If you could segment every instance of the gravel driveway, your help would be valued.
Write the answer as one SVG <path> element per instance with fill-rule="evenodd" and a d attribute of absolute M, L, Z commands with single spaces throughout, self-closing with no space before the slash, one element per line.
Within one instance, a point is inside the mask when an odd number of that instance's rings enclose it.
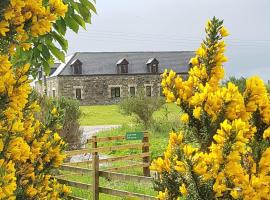
<path fill-rule="evenodd" d="M 81 127 L 83 130 L 83 136 L 82 140 L 83 142 L 88 139 L 89 139 L 94 135 L 95 135 L 99 132 L 112 129 L 120 127 L 120 125 L 99 125 L 97 126 L 81 126 Z"/>
<path fill-rule="evenodd" d="M 86 143 L 86 140 L 91 138 L 92 136 L 97 134 L 98 132 L 112 129 L 120 127 L 120 125 L 100 125 L 98 126 L 81 126 L 81 127 L 83 130 L 82 142 L 83 144 Z M 90 153 L 86 153 L 88 154 L 84 154 L 73 156 L 71 157 L 70 162 L 80 162 L 87 161 L 92 159 L 92 157 Z M 100 159 L 105 158 L 107 158 L 107 156 L 101 155 L 100 154 Z"/>

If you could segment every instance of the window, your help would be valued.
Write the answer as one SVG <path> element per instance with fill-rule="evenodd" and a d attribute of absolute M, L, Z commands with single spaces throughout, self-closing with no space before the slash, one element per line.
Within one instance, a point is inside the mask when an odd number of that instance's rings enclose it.
<path fill-rule="evenodd" d="M 76 75 L 82 74 L 82 62 L 79 60 L 77 59 L 73 61 L 73 63 L 72 61 L 70 65 L 73 69 L 73 73 Z"/>
<path fill-rule="evenodd" d="M 56 97 L 56 92 L 53 88 L 52 92 L 52 96 L 55 97 Z"/>
<path fill-rule="evenodd" d="M 124 58 L 120 59 L 116 64 L 117 64 L 117 70 L 118 74 L 128 73 L 128 66 L 129 62 Z"/>
<path fill-rule="evenodd" d="M 134 97 L 136 92 L 135 91 L 135 87 L 131 87 L 129 88 L 130 96 L 133 97 Z"/>
<path fill-rule="evenodd" d="M 120 87 L 115 87 L 111 88 L 111 97 L 114 98 L 120 97 Z"/>
<path fill-rule="evenodd" d="M 158 69 L 159 61 L 155 58 L 151 58 L 147 61 L 146 65 L 147 63 L 147 69 L 148 73 L 158 73 Z"/>
<path fill-rule="evenodd" d="M 158 72 L 158 68 L 157 64 L 153 64 L 151 67 L 151 73 L 157 73 Z"/>
<path fill-rule="evenodd" d="M 145 90 L 146 88 L 146 96 L 151 96 L 151 91 L 152 93 L 151 88 L 151 86 L 146 86 Z"/>
<path fill-rule="evenodd" d="M 123 65 L 125 64 L 121 65 L 121 73 L 128 73 L 128 65 Z"/>
<path fill-rule="evenodd" d="M 75 65 L 73 66 L 74 70 L 74 74 L 82 74 L 82 70 L 81 65 Z"/>
<path fill-rule="evenodd" d="M 81 93 L 82 95 L 81 88 L 76 88 L 76 98 L 77 100 L 81 100 L 82 98 L 82 96 Z"/>

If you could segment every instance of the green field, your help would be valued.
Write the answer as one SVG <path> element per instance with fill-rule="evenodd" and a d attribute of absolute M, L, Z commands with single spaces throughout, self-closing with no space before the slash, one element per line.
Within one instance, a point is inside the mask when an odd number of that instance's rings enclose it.
<path fill-rule="evenodd" d="M 88 125 L 88 126 L 95 125 L 113 125 L 132 124 L 134 121 L 134 117 L 128 116 L 126 116 L 120 113 L 120 110 L 118 105 L 98 105 L 94 106 L 81 106 L 82 116 L 80 119 L 80 124 L 85 126 Z M 170 117 L 174 116 L 180 112 L 178 107 L 174 104 L 166 104 Z M 155 113 L 154 114 L 154 118 L 158 118 L 163 117 L 165 113 L 165 109 L 163 108 Z"/>
<path fill-rule="evenodd" d="M 104 137 L 108 136 L 123 135 L 127 132 L 138 131 L 145 131 L 143 127 L 135 123 L 134 117 L 121 114 L 118 105 L 100 105 L 96 106 L 80 106 L 83 113 L 80 121 L 81 125 L 89 125 L 87 126 L 95 125 L 122 125 L 122 127 L 98 133 L 98 136 L 102 136 Z M 172 128 L 179 128 L 179 120 L 180 108 L 175 105 L 177 104 L 166 104 L 158 111 L 154 113 L 154 121 L 152 126 L 147 130 L 150 134 L 150 138 L 152 158 L 162 155 L 163 152 L 167 145 L 168 137 L 169 133 Z M 111 154 L 118 155 L 128 153 L 123 151 L 121 152 L 111 152 Z"/>
<path fill-rule="evenodd" d="M 98 136 L 102 136 L 104 137 L 108 136 L 123 135 L 127 132 L 138 131 L 145 131 L 143 127 L 135 123 L 134 117 L 121 114 L 118 105 L 99 105 L 97 106 L 80 106 L 83 114 L 80 120 L 81 125 L 122 125 L 122 127 L 98 133 Z M 147 130 L 150 134 L 150 138 L 152 158 L 162 155 L 163 152 L 167 145 L 168 137 L 169 133 L 172 128 L 179 128 L 179 120 L 180 108 L 175 105 L 177 104 L 166 104 L 158 111 L 154 113 L 154 121 L 152 126 Z M 111 154 L 118 155 L 127 153 L 123 151 L 121 152 L 111 152 Z M 128 152 L 129 153 L 133 152 Z"/>

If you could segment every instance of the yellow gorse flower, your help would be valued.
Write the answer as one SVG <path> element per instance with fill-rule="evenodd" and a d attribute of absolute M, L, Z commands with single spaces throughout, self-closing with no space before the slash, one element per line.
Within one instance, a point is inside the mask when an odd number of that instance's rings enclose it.
<path fill-rule="evenodd" d="M 185 184 L 182 184 L 179 189 L 182 195 L 185 196 L 187 195 L 187 190 Z"/>
<path fill-rule="evenodd" d="M 189 119 L 189 115 L 187 113 L 183 113 L 185 114 L 182 114 L 180 120 L 184 123 L 188 123 Z"/>
<path fill-rule="evenodd" d="M 227 29 L 223 26 L 220 30 L 220 33 L 222 37 L 225 37 L 229 35 L 229 33 Z"/>
<path fill-rule="evenodd" d="M 6 36 L 6 33 L 9 32 L 9 23 L 6 21 L 0 21 L 0 36 L 3 35 L 1 36 Z"/>

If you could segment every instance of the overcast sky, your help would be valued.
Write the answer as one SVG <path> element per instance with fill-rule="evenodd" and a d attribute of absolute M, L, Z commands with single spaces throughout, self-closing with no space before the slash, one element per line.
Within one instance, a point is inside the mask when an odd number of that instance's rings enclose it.
<path fill-rule="evenodd" d="M 93 17 L 91 25 L 87 26 L 87 31 L 83 30 L 78 34 L 68 33 L 67 37 L 69 41 L 69 54 L 80 51 L 90 51 L 88 52 L 102 51 L 106 52 L 111 51 L 175 51 L 194 50 L 198 48 L 202 39 L 204 38 L 204 27 L 208 19 L 214 16 L 224 20 L 224 24 L 229 29 L 230 35 L 226 40 L 228 46 L 226 54 L 230 61 L 225 65 L 227 77 L 233 75 L 238 77 L 243 76 L 259 75 L 265 80 L 270 79 L 270 0 L 97 0 L 96 4 L 98 15 Z"/>

